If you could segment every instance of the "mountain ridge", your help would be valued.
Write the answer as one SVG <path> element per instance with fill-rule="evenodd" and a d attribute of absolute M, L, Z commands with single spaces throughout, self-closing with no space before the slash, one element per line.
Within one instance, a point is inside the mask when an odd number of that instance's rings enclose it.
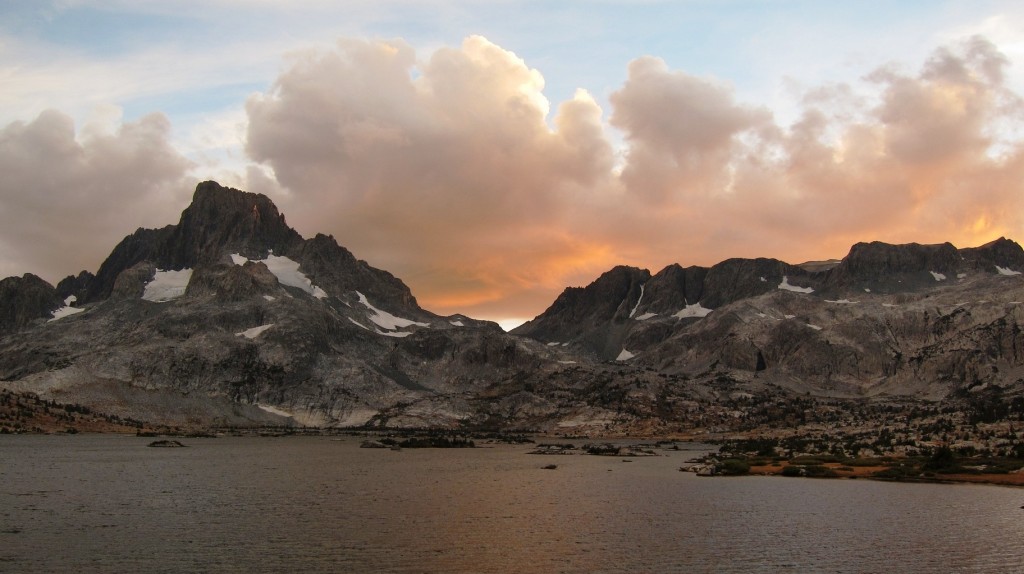
<path fill-rule="evenodd" d="M 771 258 L 728 259 L 710 267 L 670 265 L 657 272 L 617 265 L 585 287 L 568 287 L 545 312 L 506 335 L 496 324 L 459 315 L 443 317 L 421 308 L 407 285 L 387 271 L 374 268 L 322 233 L 306 239 L 290 228 L 269 197 L 202 182 L 178 222 L 158 229 L 140 229 L 119 242 L 97 271 L 67 277 L 55 287 L 30 274 L 0 282 L 0 386 L 151 423 L 199 426 L 276 424 L 326 426 L 570 429 L 639 432 L 729 421 L 733 396 L 811 396 L 863 399 L 891 396 L 936 400 L 989 388 L 1024 393 L 1024 277 L 1024 249 L 1005 237 L 972 249 L 940 245 L 861 243 L 839 262 L 794 265 Z"/>

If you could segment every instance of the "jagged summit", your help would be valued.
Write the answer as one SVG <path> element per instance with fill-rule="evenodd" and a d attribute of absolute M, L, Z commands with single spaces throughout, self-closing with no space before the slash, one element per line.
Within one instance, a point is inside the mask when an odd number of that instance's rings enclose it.
<path fill-rule="evenodd" d="M 148 261 L 159 269 L 178 270 L 216 262 L 227 253 L 238 253 L 251 258 L 264 258 L 269 252 L 288 253 L 301 244 L 303 238 L 287 225 L 284 217 L 270 199 L 265 196 L 224 187 L 213 181 L 206 181 L 197 185 L 192 202 L 182 213 L 179 223 L 159 229 L 140 229 L 120 242 L 101 266 L 86 290 L 85 301 L 90 302 L 106 298 L 112 293 L 116 277 L 125 270 L 143 261 Z"/>
<path fill-rule="evenodd" d="M 165 247 L 165 252 L 155 254 L 170 266 L 193 267 L 198 264 L 216 261 L 225 249 L 253 259 L 264 259 L 269 252 L 288 253 L 302 242 L 302 237 L 286 223 L 284 215 L 279 212 L 275 204 L 267 196 L 224 187 L 213 181 L 206 181 L 197 186 L 192 202 L 183 212 Z"/>

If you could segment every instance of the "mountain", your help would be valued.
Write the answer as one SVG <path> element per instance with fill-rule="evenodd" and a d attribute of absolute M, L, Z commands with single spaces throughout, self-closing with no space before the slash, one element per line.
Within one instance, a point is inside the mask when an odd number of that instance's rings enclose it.
<path fill-rule="evenodd" d="M 1020 388 L 1024 383 L 1024 337 L 1021 326 L 1024 310 L 1024 250 L 1015 242 L 1003 238 L 979 247 L 959 249 L 948 243 L 937 245 L 893 245 L 877 242 L 856 244 L 839 263 L 795 266 L 771 259 L 732 259 L 708 268 L 670 266 L 652 276 L 646 270 L 618 267 L 584 288 L 567 288 L 546 312 L 512 332 L 541 341 L 575 348 L 598 359 L 624 361 L 662 373 L 700 379 L 726 375 L 738 380 L 754 381 L 817 396 L 859 397 L 886 394 L 941 398 L 958 391 L 996 386 Z"/>
<path fill-rule="evenodd" d="M 327 235 L 305 239 L 290 228 L 269 198 L 203 182 L 177 224 L 158 229 L 140 229 L 120 242 L 94 275 L 87 272 L 65 279 L 56 289 L 35 276 L 5 279 L 0 331 L 0 377 L 4 386 L 84 405 L 121 416 L 170 424 L 251 424 L 296 423 L 322 425 L 376 424 L 398 426 L 442 426 L 483 414 L 468 405 L 475 392 L 496 380 L 536 371 L 546 352 L 539 344 L 535 354 L 522 342 L 506 336 L 496 324 L 460 316 L 440 317 L 421 308 L 406 285 L 392 275 L 359 260 Z"/>
<path fill-rule="evenodd" d="M 359 259 L 326 234 L 305 238 L 292 229 L 268 197 L 203 182 L 177 222 L 159 229 L 140 229 L 123 239 L 95 272 L 83 271 L 52 286 L 32 274 L 0 280 L 0 386 L 15 394 L 84 407 L 122 419 L 186 427 L 284 425 L 509 429 L 660 435 L 712 428 L 730 429 L 746 419 L 736 414 L 766 404 L 803 404 L 807 397 L 909 401 L 1020 395 L 1024 392 L 1024 308 L 1024 249 L 1006 238 L 982 246 L 857 244 L 843 260 L 792 265 L 775 259 L 730 259 L 710 267 L 670 265 L 657 273 L 620 265 L 585 287 L 568 287 L 545 312 L 507 335 L 496 324 L 459 315 L 442 317 L 422 308 L 402 280 Z"/>

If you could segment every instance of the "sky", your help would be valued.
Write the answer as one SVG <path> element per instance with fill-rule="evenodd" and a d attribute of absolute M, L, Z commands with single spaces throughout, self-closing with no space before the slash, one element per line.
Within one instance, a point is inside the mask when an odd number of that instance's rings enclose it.
<path fill-rule="evenodd" d="M 515 324 L 538 315 L 567 287 L 585 285 L 616 264 L 659 270 L 668 264 L 710 265 L 731 257 L 775 257 L 792 263 L 842 257 L 856 241 L 981 244 L 1003 236 L 1024 241 L 1024 5 L 1005 1 L 828 2 L 791 0 L 593 0 L 589 1 L 327 0 L 6 0 L 0 11 L 0 277 L 32 272 L 53 283 L 83 269 L 94 271 L 118 241 L 138 228 L 175 224 L 199 181 L 209 180 L 270 196 L 301 235 L 330 234 L 358 257 L 403 279 L 425 309 Z"/>

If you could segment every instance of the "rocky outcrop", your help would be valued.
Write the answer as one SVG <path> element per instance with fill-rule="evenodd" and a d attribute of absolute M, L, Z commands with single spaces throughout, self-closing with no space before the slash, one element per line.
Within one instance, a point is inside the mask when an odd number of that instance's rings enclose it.
<path fill-rule="evenodd" d="M 65 278 L 57 284 L 56 289 L 59 298 L 63 301 L 69 297 L 74 296 L 76 301 L 83 302 L 87 300 L 89 289 L 95 277 L 92 273 L 83 270 L 76 276 L 72 275 Z"/>
<path fill-rule="evenodd" d="M 33 274 L 26 274 L 21 277 L 10 277 L 0 281 L 0 335 L 22 329 L 38 321 L 52 317 L 52 312 L 62 306 L 62 300 L 53 286 Z"/>
<path fill-rule="evenodd" d="M 847 256 L 829 274 L 827 283 L 830 288 L 836 290 L 852 289 L 862 291 L 866 289 L 879 293 L 892 293 L 933 286 L 939 281 L 956 279 L 961 267 L 961 256 L 956 247 L 949 243 L 930 245 L 911 244 L 895 245 L 879 242 L 854 244 Z"/>
<path fill-rule="evenodd" d="M 200 297 L 209 296 L 222 301 L 243 301 L 258 296 L 271 297 L 280 291 L 279 282 L 264 263 L 248 261 L 241 265 L 224 263 L 199 267 L 194 271 L 187 288 L 187 296 L 192 297 Z"/>

